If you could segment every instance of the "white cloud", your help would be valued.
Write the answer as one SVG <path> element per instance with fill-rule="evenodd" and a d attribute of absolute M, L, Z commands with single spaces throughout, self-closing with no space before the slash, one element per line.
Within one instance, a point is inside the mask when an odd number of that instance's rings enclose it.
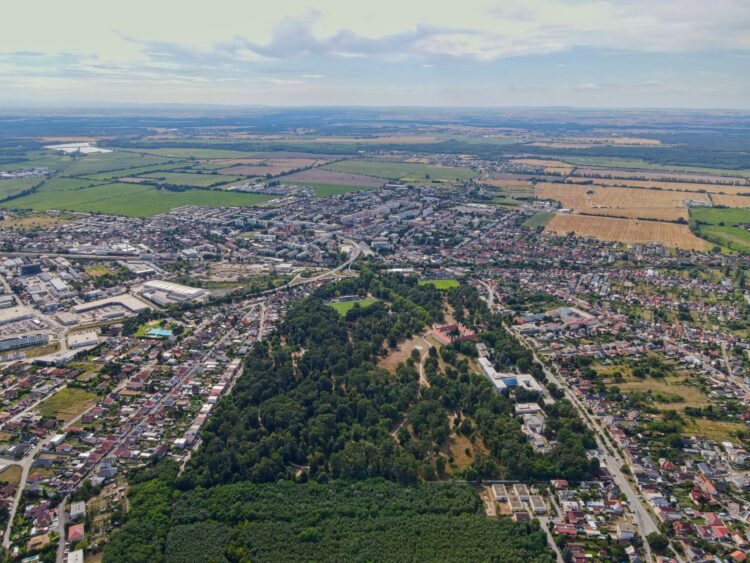
<path fill-rule="evenodd" d="M 336 96 L 358 95 L 351 85 L 363 79 L 362 92 L 373 91 L 373 86 L 399 88 L 422 100 L 420 93 L 398 83 L 411 77 L 390 70 L 405 62 L 405 68 L 441 68 L 441 73 L 418 74 L 436 81 L 479 80 L 477 67 L 517 57 L 562 54 L 577 48 L 598 52 L 674 54 L 713 53 L 722 60 L 735 59 L 737 67 L 750 53 L 750 0 L 690 0 L 464 0 L 459 3 L 430 0 L 379 0 L 377 4 L 344 0 L 289 0 L 268 3 L 215 0 L 209 3 L 194 0 L 132 0 L 116 3 L 88 0 L 37 3 L 9 0 L 3 10 L 8 22 L 33 22 L 33 33 L 27 25 L 6 25 L 0 35 L 0 73 L 5 91 L 19 93 L 32 84 L 45 96 L 71 87 L 71 95 L 84 88 L 89 92 L 105 91 L 111 82 L 141 81 L 140 88 L 127 88 L 128 96 L 148 96 L 143 88 L 164 89 L 158 96 L 183 95 L 174 86 L 192 84 L 207 98 L 229 96 L 230 88 L 248 88 L 235 96 L 239 101 L 269 93 L 271 103 L 282 100 L 275 94 L 286 86 L 294 95 L 319 95 L 323 101 L 335 99 L 323 87 L 335 88 Z M 559 63 L 570 78 L 566 91 L 582 95 L 618 78 L 584 75 L 583 65 Z M 715 80 L 732 84 L 740 99 L 748 78 L 737 76 Z M 634 73 L 633 68 L 611 68 L 608 73 Z M 507 86 L 502 76 L 488 87 Z M 637 79 L 646 90 L 647 75 Z M 533 81 L 511 87 L 534 87 Z M 43 93 L 45 79 L 50 91 Z"/>

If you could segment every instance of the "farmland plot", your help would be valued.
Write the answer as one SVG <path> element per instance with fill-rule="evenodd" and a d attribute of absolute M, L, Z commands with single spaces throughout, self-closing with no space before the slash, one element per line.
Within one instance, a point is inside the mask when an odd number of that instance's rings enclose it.
<path fill-rule="evenodd" d="M 709 244 L 695 236 L 689 229 L 687 225 L 663 222 L 577 215 L 556 214 L 546 226 L 545 231 L 560 234 L 567 234 L 573 232 L 579 236 L 590 237 L 605 241 L 621 242 L 631 244 L 645 244 L 653 242 L 658 242 L 666 246 L 703 251 L 708 249 Z"/>
<path fill-rule="evenodd" d="M 249 177 L 256 177 L 269 175 L 276 176 L 298 170 L 327 163 L 327 160 L 307 159 L 240 159 L 226 162 L 225 167 L 219 170 L 220 174 L 239 175 Z"/>
<path fill-rule="evenodd" d="M 553 183 L 538 183 L 536 186 L 536 197 L 542 199 L 552 199 L 560 202 L 562 207 L 572 209 L 587 209 L 591 207 L 589 200 L 588 192 L 591 190 L 591 186 Z"/>
<path fill-rule="evenodd" d="M 383 185 L 388 181 L 385 179 L 361 174 L 341 172 L 318 168 L 313 168 L 281 177 L 280 176 L 279 181 L 287 183 L 341 185 L 351 186 L 378 187 Z"/>
<path fill-rule="evenodd" d="M 605 178 L 636 179 L 656 181 L 671 181 L 701 183 L 736 185 L 747 185 L 745 178 L 728 176 L 712 175 L 687 174 L 676 172 L 656 172 L 644 170 L 619 170 L 606 168 L 578 167 L 573 173 L 574 176 L 579 176 L 591 178 Z"/>
<path fill-rule="evenodd" d="M 726 195 L 712 194 L 711 199 L 714 205 L 716 205 L 734 208 L 746 208 L 750 207 L 750 197 L 735 195 Z"/>
<path fill-rule="evenodd" d="M 723 184 L 714 184 L 683 182 L 674 182 L 651 180 L 638 180 L 607 178 L 591 178 L 577 177 L 567 180 L 574 182 L 589 182 L 593 180 L 595 185 L 606 186 L 616 186 L 648 189 L 657 188 L 666 191 L 701 192 L 714 193 L 721 193 L 733 195 L 750 193 L 750 186 L 739 186 Z M 685 194 L 683 197 L 693 199 L 691 195 Z"/>

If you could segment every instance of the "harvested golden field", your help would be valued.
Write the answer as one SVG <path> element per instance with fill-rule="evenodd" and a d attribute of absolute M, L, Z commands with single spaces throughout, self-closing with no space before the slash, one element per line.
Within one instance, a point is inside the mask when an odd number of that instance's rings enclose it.
<path fill-rule="evenodd" d="M 708 184 L 684 182 L 672 182 L 649 180 L 639 180 L 608 178 L 597 178 L 575 177 L 568 181 L 580 183 L 593 181 L 595 185 L 606 186 L 614 186 L 650 189 L 657 187 L 665 191 L 701 192 L 714 193 L 723 193 L 732 195 L 750 193 L 750 186 L 742 186 L 715 184 Z M 693 199 L 692 196 L 684 195 L 685 198 Z"/>
<path fill-rule="evenodd" d="M 593 191 L 591 185 L 579 185 L 555 183 L 538 183 L 535 188 L 536 192 L 536 197 L 542 199 L 552 199 L 560 202 L 563 208 L 578 209 L 587 209 L 591 208 L 589 200 L 588 191 Z"/>
<path fill-rule="evenodd" d="M 545 174 L 556 175 L 567 176 L 572 172 L 573 168 L 571 167 L 545 167 L 543 171 Z"/>
<path fill-rule="evenodd" d="M 738 177 L 717 175 L 695 174 L 684 173 L 667 171 L 668 172 L 657 172 L 649 170 L 625 170 L 596 167 L 586 167 L 578 166 L 572 175 L 593 178 L 612 178 L 672 181 L 695 182 L 703 182 L 715 184 L 742 185 L 747 185 L 746 179 Z"/>
<path fill-rule="evenodd" d="M 729 195 L 711 194 L 711 199 L 714 205 L 718 205 L 723 206 L 737 208 L 745 208 L 750 207 L 750 197 L 735 195 Z"/>
<path fill-rule="evenodd" d="M 617 208 L 595 208 L 583 210 L 575 210 L 576 214 L 594 215 L 616 217 L 622 217 L 632 219 L 640 219 L 666 221 L 677 221 L 681 219 L 688 220 L 688 210 L 685 208 L 679 208 L 675 207 L 669 208 L 634 208 L 625 209 Z"/>
<path fill-rule="evenodd" d="M 527 158 L 525 159 L 516 159 L 511 162 L 514 164 L 519 164 L 529 166 L 542 167 L 546 173 L 555 174 L 570 174 L 575 166 L 565 162 L 557 160 L 549 160 L 541 159 Z"/>
<path fill-rule="evenodd" d="M 671 221 L 687 218 L 687 210 L 683 202 L 688 199 L 709 202 L 707 194 L 696 192 L 685 192 L 591 185 L 552 183 L 538 183 L 536 187 L 536 196 L 545 199 L 553 199 L 559 201 L 564 208 L 569 208 L 579 213 Z"/>
<path fill-rule="evenodd" d="M 529 197 L 534 196 L 535 190 L 534 186 L 531 182 L 523 180 L 503 179 L 490 178 L 481 180 L 481 183 L 489 185 L 500 189 L 503 194 L 525 197 Z"/>
<path fill-rule="evenodd" d="M 630 244 L 645 244 L 653 242 L 659 242 L 666 246 L 702 251 L 707 250 L 709 244 L 698 238 L 688 229 L 687 225 L 663 222 L 578 215 L 556 214 L 546 226 L 545 231 L 560 234 L 567 234 L 573 232 L 579 236 L 590 237 L 605 241 L 620 242 Z"/>
<path fill-rule="evenodd" d="M 709 202 L 708 195 L 701 193 L 689 193 L 661 190 L 651 190 L 635 188 L 622 188 L 612 187 L 590 186 L 594 192 L 591 198 L 591 207 L 620 208 L 667 208 L 671 207 L 684 208 L 684 200 L 688 199 Z"/>

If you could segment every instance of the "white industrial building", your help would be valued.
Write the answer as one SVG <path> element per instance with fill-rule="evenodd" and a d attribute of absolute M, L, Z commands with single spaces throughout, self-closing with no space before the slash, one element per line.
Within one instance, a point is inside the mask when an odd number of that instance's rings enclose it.
<path fill-rule="evenodd" d="M 181 302 L 200 299 L 208 295 L 205 289 L 191 287 L 162 280 L 152 280 L 143 284 L 140 289 L 140 294 L 158 305 L 165 306 L 177 302 Z"/>
<path fill-rule="evenodd" d="M 70 349 L 77 349 L 97 345 L 99 342 L 99 337 L 96 331 L 92 330 L 70 334 L 67 338 L 67 344 Z"/>

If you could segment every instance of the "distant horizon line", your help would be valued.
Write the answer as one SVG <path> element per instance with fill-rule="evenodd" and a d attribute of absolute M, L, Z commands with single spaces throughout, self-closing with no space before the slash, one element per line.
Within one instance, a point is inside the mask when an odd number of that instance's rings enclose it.
<path fill-rule="evenodd" d="M 352 104 L 323 105 L 317 104 L 282 105 L 266 104 L 162 102 L 125 102 L 117 103 L 93 102 L 88 104 L 70 103 L 57 104 L 18 102 L 4 103 L 0 102 L 0 115 L 16 111 L 91 111 L 135 109 L 179 109 L 183 110 L 198 109 L 271 110 L 296 110 L 313 109 L 324 110 L 347 109 L 392 111 L 397 110 L 453 110 L 457 111 L 540 110 L 609 112 L 641 112 L 658 111 L 681 112 L 725 112 L 750 114 L 750 107 L 743 108 L 739 107 L 655 106 L 586 106 L 564 105 L 466 105 L 374 105 Z"/>

